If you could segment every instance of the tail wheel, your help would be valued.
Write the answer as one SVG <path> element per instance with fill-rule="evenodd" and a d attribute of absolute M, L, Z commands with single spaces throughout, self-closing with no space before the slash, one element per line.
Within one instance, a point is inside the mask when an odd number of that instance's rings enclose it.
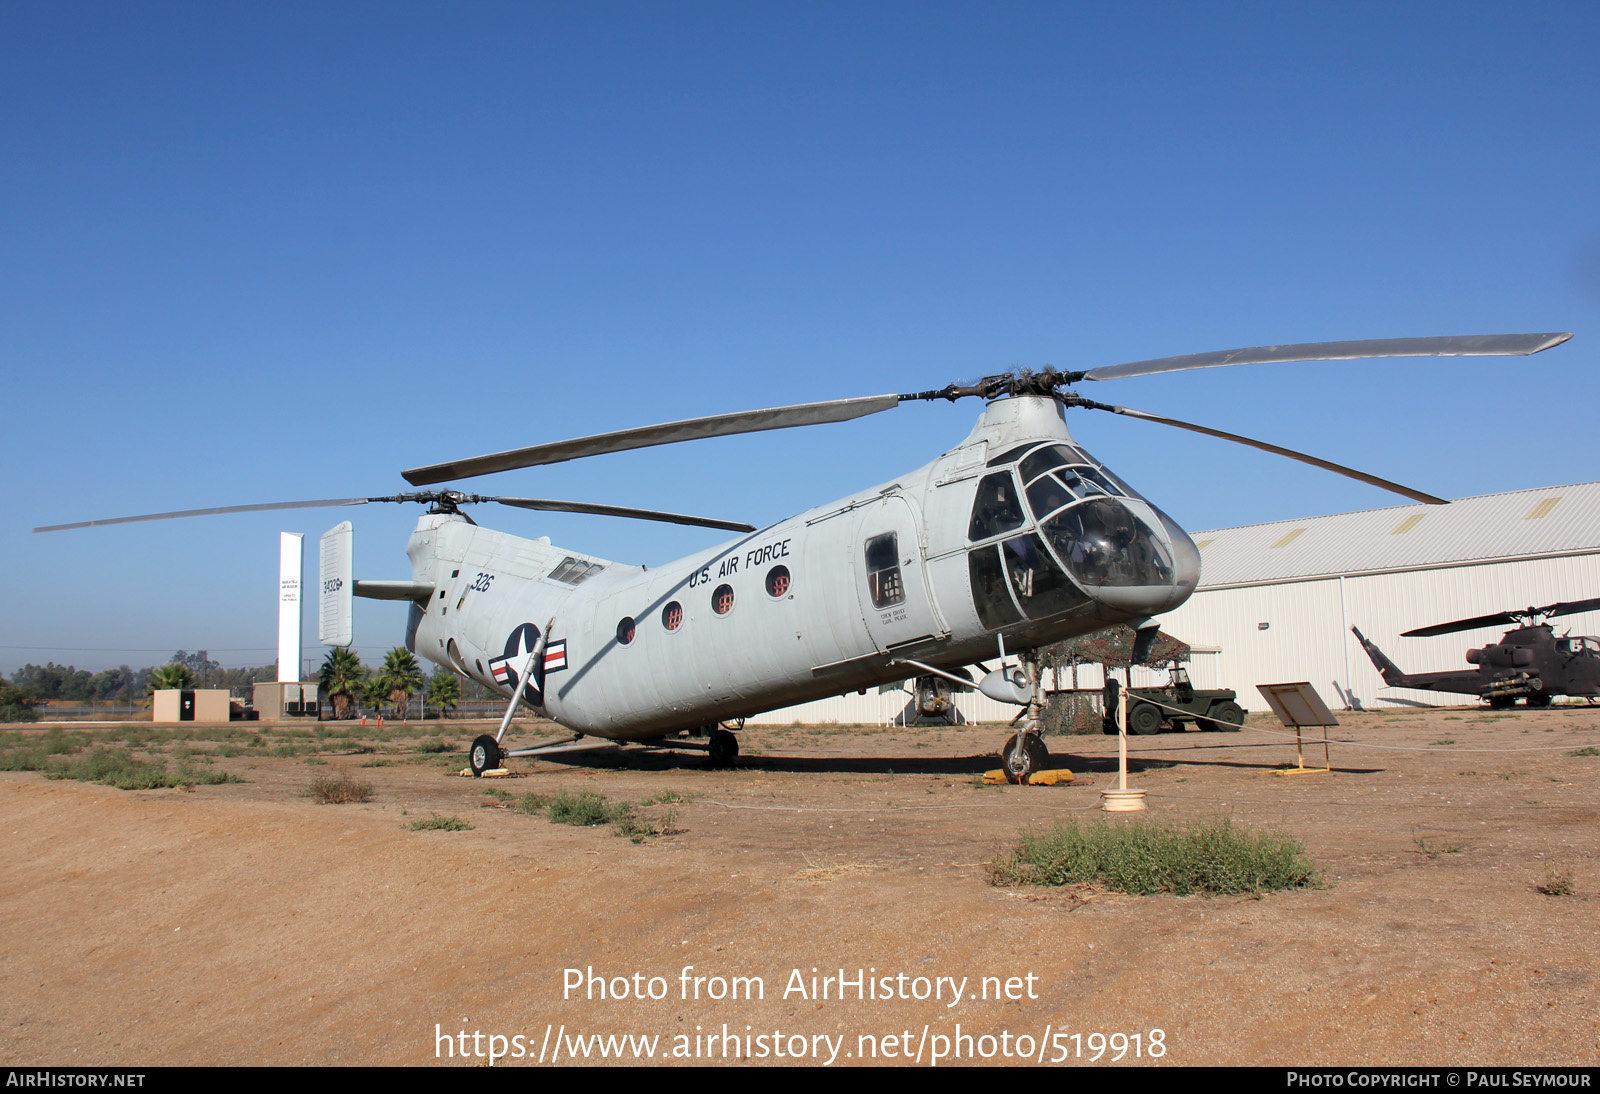
<path fill-rule="evenodd" d="M 485 771 L 499 769 L 502 758 L 502 751 L 495 737 L 486 734 L 480 736 L 473 742 L 469 754 L 469 763 L 474 776 L 481 777 Z"/>

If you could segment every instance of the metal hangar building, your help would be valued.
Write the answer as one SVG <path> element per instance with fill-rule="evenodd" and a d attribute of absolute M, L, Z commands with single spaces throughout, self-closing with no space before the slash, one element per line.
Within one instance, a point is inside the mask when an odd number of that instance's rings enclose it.
<path fill-rule="evenodd" d="M 1201 586 L 1186 604 L 1159 619 L 1163 629 L 1196 647 L 1196 661 L 1213 662 L 1203 674 L 1239 691 L 1244 706 L 1260 710 L 1255 684 L 1309 680 L 1332 708 L 1473 704 L 1469 695 L 1387 688 L 1349 629 L 1356 626 L 1406 672 L 1466 669 L 1465 651 L 1498 641 L 1506 626 L 1429 638 L 1400 638 L 1403 631 L 1462 618 L 1600 596 L 1600 482 L 1462 498 L 1444 506 L 1420 504 L 1192 533 L 1202 556 Z M 1600 634 L 1600 611 L 1553 619 L 1556 633 Z"/>

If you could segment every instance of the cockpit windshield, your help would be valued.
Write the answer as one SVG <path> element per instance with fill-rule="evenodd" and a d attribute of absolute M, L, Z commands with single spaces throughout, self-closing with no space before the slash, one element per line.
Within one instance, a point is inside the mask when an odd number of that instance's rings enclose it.
<path fill-rule="evenodd" d="M 1169 584 L 1173 578 L 1172 558 L 1167 548 L 1123 502 L 1107 499 L 1092 499 L 1059 511 L 1042 524 L 1046 539 L 1072 574 L 1088 586 L 1148 586 Z"/>
<path fill-rule="evenodd" d="M 1173 537 L 1188 541 L 1167 519 L 1078 448 L 1058 441 L 1017 446 L 992 461 L 977 490 L 968 535 L 973 544 L 1009 535 L 998 555 L 991 548 L 974 553 L 972 567 L 975 596 L 988 626 L 1017 612 L 1033 618 L 1067 609 L 1080 601 L 1063 577 L 1051 578 L 1050 574 L 1066 574 L 1082 588 L 1173 586 L 1191 567 L 1176 562 Z M 1033 528 L 1042 534 L 1024 535 Z"/>

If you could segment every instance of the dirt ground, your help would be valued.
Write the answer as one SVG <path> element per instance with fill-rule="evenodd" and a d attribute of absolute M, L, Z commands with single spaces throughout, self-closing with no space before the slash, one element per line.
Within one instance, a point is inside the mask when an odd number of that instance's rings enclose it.
<path fill-rule="evenodd" d="M 506 808 L 480 781 L 453 776 L 463 758 L 326 738 L 309 755 L 213 754 L 245 783 L 131 792 L 22 772 L 0 773 L 0 1058 L 14 1065 L 483 1064 L 494 1047 L 505 1065 L 635 1059 L 768 1063 L 1055 1062 L 1163 1064 L 1595 1064 L 1600 1055 L 1596 943 L 1600 880 L 1600 754 L 1571 755 L 1600 744 L 1600 707 L 1508 713 L 1462 710 L 1341 715 L 1331 774 L 1273 775 L 1294 760 L 1293 744 L 1258 714 L 1241 731 L 1131 738 L 1132 785 L 1147 788 L 1150 819 L 1213 818 L 1293 833 L 1324 871 L 1326 887 L 1248 898 L 1132 897 L 1099 891 L 994 888 L 986 868 L 1021 832 L 1073 818 L 1100 824 L 1100 791 L 1115 784 L 1116 738 L 1051 738 L 1052 752 L 1081 782 L 1061 787 L 981 786 L 1004 731 L 997 725 L 926 730 L 750 727 L 737 770 L 707 771 L 699 754 L 607 750 L 511 764 L 520 777 L 494 784 L 509 794 L 591 791 L 634 803 L 675 792 L 691 799 L 643 812 L 677 833 L 632 842 L 607 827 L 568 827 Z M 344 770 L 373 786 L 369 804 L 317 805 L 304 792 L 315 776 Z M 470 822 L 469 831 L 410 830 L 433 813 Z M 480 728 L 447 723 L 446 739 L 462 748 Z"/>

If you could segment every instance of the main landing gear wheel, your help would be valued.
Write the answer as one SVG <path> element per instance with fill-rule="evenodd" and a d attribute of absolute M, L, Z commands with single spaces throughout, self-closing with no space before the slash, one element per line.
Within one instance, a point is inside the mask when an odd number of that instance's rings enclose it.
<path fill-rule="evenodd" d="M 1046 769 L 1051 761 L 1047 746 L 1037 734 L 1019 735 L 1010 737 L 1001 751 L 1002 763 L 1008 782 L 1015 784 L 1024 784 L 1032 773 Z M 1019 736 L 1023 738 L 1022 749 L 1018 749 Z"/>
<path fill-rule="evenodd" d="M 732 767 L 739 751 L 738 741 L 734 733 L 717 727 L 711 734 L 709 745 L 709 765 L 713 768 L 723 768 Z"/>
<path fill-rule="evenodd" d="M 474 777 L 481 777 L 485 771 L 499 769 L 502 758 L 502 753 L 499 745 L 494 736 L 485 734 L 480 736 L 473 742 L 469 755 L 469 761 Z"/>

